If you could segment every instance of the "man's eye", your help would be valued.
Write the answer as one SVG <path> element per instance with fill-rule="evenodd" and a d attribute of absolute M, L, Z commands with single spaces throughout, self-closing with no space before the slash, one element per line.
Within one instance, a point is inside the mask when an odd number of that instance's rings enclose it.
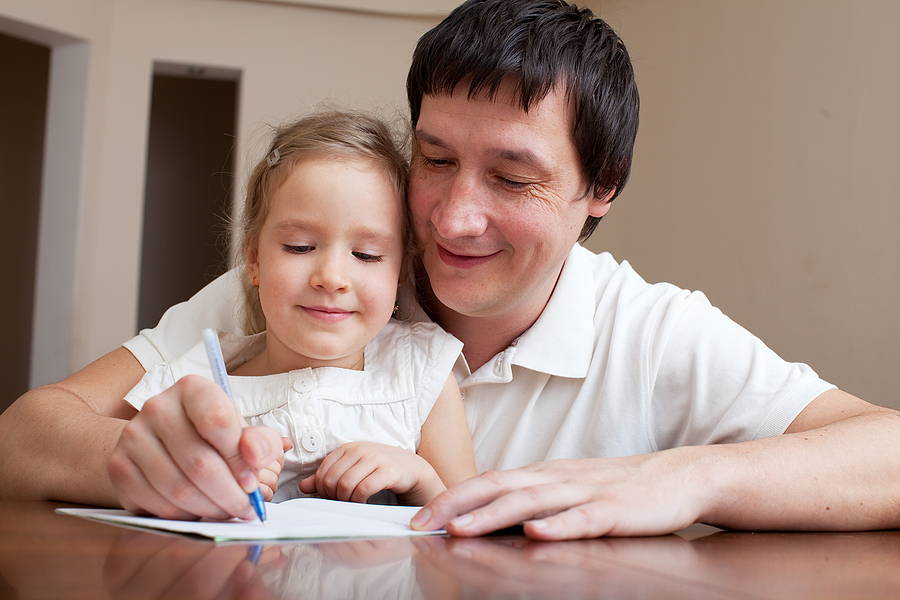
<path fill-rule="evenodd" d="M 361 252 L 353 252 L 353 255 L 358 259 L 364 262 L 379 262 L 383 260 L 383 256 L 369 254 Z"/>
<path fill-rule="evenodd" d="M 426 166 L 438 168 L 447 166 L 451 164 L 451 161 L 448 159 L 432 158 L 422 156 L 421 159 L 422 163 Z"/>
<path fill-rule="evenodd" d="M 517 190 L 525 188 L 529 183 L 519 181 L 511 180 L 504 177 L 498 177 L 499 182 L 505 187 L 513 190 Z"/>
<path fill-rule="evenodd" d="M 294 254 L 304 254 L 309 252 L 313 250 L 313 246 L 305 246 L 285 245 L 284 248 L 287 252 Z"/>

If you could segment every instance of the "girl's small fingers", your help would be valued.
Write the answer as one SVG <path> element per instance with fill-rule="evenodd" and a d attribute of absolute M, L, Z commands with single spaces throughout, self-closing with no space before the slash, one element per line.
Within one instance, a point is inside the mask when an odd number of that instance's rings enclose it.
<path fill-rule="evenodd" d="M 371 496 L 391 487 L 390 477 L 385 475 L 384 470 L 377 469 L 361 480 L 356 486 L 350 497 L 351 502 L 366 503 Z"/>

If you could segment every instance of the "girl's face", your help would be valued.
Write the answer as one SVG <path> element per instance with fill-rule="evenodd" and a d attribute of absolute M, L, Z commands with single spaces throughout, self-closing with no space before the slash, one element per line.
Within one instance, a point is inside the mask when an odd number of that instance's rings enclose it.
<path fill-rule="evenodd" d="M 387 175 L 364 160 L 303 160 L 294 166 L 289 176 L 270 196 L 269 211 L 260 233 L 256 247 L 248 249 L 247 263 L 253 284 L 258 286 L 261 304 L 267 323 L 267 355 L 272 373 L 325 365 L 361 369 L 363 365 L 364 346 L 388 323 L 394 307 L 404 254 L 401 231 L 401 201 Z"/>

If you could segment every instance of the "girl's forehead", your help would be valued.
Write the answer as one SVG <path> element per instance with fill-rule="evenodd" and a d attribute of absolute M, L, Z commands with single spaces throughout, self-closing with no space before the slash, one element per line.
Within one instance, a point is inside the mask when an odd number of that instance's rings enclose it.
<path fill-rule="evenodd" d="M 399 231 L 402 221 L 402 198 L 388 175 L 369 161 L 338 161 L 315 160 L 297 162 L 284 181 L 270 196 L 269 216 L 268 220 L 273 227 L 277 223 L 290 222 L 308 227 L 315 223 L 337 229 L 342 227 L 359 226 L 375 230 Z"/>
<path fill-rule="evenodd" d="M 277 177 L 272 179 L 273 183 L 270 194 L 290 180 L 295 179 L 311 178 L 315 179 L 320 178 L 326 173 L 342 172 L 345 177 L 361 176 L 370 178 L 372 182 L 377 180 L 379 185 L 393 188 L 396 194 L 400 195 L 399 185 L 392 176 L 392 168 L 384 161 L 380 161 L 368 156 L 349 156 L 314 155 L 303 157 L 287 162 Z"/>

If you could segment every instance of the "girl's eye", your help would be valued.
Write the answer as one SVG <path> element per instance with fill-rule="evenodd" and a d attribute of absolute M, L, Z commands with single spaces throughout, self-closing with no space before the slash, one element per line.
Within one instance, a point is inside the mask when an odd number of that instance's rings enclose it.
<path fill-rule="evenodd" d="M 294 254 L 304 254 L 309 252 L 314 248 L 311 246 L 301 246 L 285 245 L 284 248 L 287 252 Z"/>
<path fill-rule="evenodd" d="M 379 262 L 383 260 L 383 256 L 369 254 L 361 252 L 353 252 L 353 255 L 358 259 L 364 262 Z"/>

